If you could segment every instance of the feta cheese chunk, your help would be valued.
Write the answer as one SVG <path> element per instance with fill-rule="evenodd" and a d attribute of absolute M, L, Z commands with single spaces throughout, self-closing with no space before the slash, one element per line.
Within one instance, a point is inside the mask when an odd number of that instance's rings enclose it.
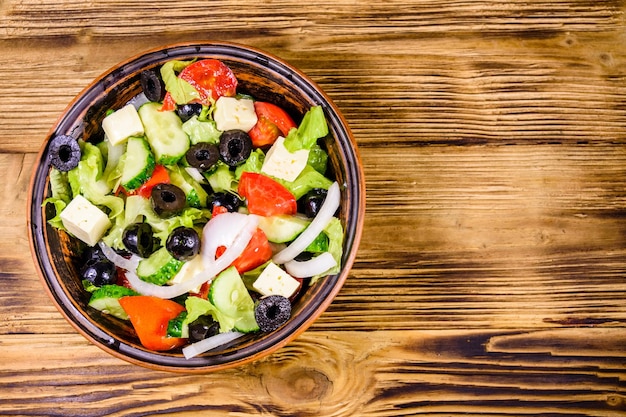
<path fill-rule="evenodd" d="M 262 173 L 291 182 L 295 180 L 306 166 L 309 154 L 309 150 L 303 149 L 294 152 L 290 152 L 284 145 L 284 138 L 280 135 L 267 153 L 261 171 Z"/>
<path fill-rule="evenodd" d="M 287 298 L 291 297 L 300 286 L 300 282 L 294 278 L 274 263 L 270 262 L 253 284 L 253 287 L 261 294 L 265 296 L 270 295 L 280 295 Z"/>
<path fill-rule="evenodd" d="M 73 235 L 90 246 L 94 246 L 100 239 L 111 225 L 109 218 L 104 212 L 81 195 L 77 195 L 72 200 L 64 209 L 61 213 L 60 217 L 65 228 Z"/>
<path fill-rule="evenodd" d="M 102 125 L 104 131 L 108 139 L 112 145 L 116 145 L 122 142 L 131 136 L 144 136 L 144 128 L 137 111 L 131 103 L 127 105 L 104 118 Z"/>
<path fill-rule="evenodd" d="M 214 119 L 218 130 L 223 131 L 235 129 L 242 130 L 246 132 L 252 129 L 257 122 L 257 116 L 255 110 L 253 101 L 249 99 L 237 99 L 233 97 L 226 97 L 222 96 L 216 101 L 215 106 Z"/>

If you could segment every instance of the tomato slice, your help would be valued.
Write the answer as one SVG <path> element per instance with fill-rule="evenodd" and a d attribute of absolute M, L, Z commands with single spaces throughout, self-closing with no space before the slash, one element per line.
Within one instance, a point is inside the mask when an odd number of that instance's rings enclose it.
<path fill-rule="evenodd" d="M 158 351 L 166 351 L 181 346 L 186 343 L 186 339 L 180 338 L 167 337 L 167 329 L 169 320 L 176 318 L 181 312 L 185 310 L 183 306 L 173 301 L 151 296 L 127 296 L 119 299 L 120 304 L 128 316 L 139 338 L 142 345 L 148 349 Z"/>
<path fill-rule="evenodd" d="M 155 186 L 161 183 L 169 183 L 170 179 L 169 174 L 166 168 L 162 165 L 156 165 L 151 177 L 141 186 L 135 190 L 126 192 L 127 195 L 139 195 L 145 198 L 150 198 L 152 189 Z"/>
<path fill-rule="evenodd" d="M 257 122 L 255 125 L 248 133 L 251 139 L 253 146 L 257 148 L 273 144 L 281 133 L 277 126 L 264 116 L 259 116 Z"/>
<path fill-rule="evenodd" d="M 261 102 L 257 101 L 254 104 L 257 117 L 262 117 L 266 118 L 279 128 L 283 136 L 287 136 L 289 132 L 292 128 L 297 128 L 297 126 L 287 112 L 278 106 L 268 102 Z"/>
<path fill-rule="evenodd" d="M 271 103 L 257 101 L 254 104 L 258 120 L 256 125 L 248 132 L 255 147 L 259 147 L 273 144 L 280 134 L 286 137 L 292 128 L 297 128 L 297 126 L 287 112 L 278 106 Z"/>
<path fill-rule="evenodd" d="M 250 241 L 242 253 L 230 266 L 234 266 L 240 274 L 256 268 L 271 259 L 273 253 L 269 242 L 265 234 L 261 229 L 257 229 Z M 222 246 L 217 248 L 216 254 L 217 258 L 225 252 L 226 248 Z"/>
<path fill-rule="evenodd" d="M 216 100 L 222 96 L 234 96 L 236 93 L 236 89 L 238 81 L 231 69 L 218 59 L 205 59 L 194 62 L 186 67 L 179 73 L 178 77 L 186 81 L 197 90 L 200 98 L 196 101 L 207 106 L 211 104 L 211 100 Z M 175 109 L 176 104 L 168 91 L 165 97 L 161 111 L 170 111 Z"/>
<path fill-rule="evenodd" d="M 238 194 L 247 200 L 247 206 L 249 213 L 268 217 L 281 214 L 294 215 L 297 211 L 297 203 L 293 194 L 281 184 L 269 177 L 262 174 L 251 172 L 245 172 L 241 175 L 238 187 Z"/>

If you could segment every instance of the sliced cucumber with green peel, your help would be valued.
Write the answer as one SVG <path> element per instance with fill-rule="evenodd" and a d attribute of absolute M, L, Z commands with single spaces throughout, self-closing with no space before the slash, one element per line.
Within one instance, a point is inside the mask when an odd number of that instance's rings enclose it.
<path fill-rule="evenodd" d="M 145 128 L 145 135 L 155 155 L 157 163 L 164 165 L 173 165 L 184 156 L 190 146 L 190 142 L 189 138 L 182 128 L 182 121 L 174 111 L 160 111 L 161 103 L 149 102 L 139 108 L 138 113 Z"/>
<path fill-rule="evenodd" d="M 137 267 L 137 276 L 144 281 L 159 285 L 163 285 L 172 279 L 181 268 L 184 262 L 176 259 L 169 253 L 165 247 L 161 247 L 149 257 L 140 261 Z"/>
<path fill-rule="evenodd" d="M 89 301 L 88 305 L 106 314 L 109 314 L 124 320 L 128 320 L 128 315 L 121 306 L 119 302 L 119 299 L 125 296 L 138 295 L 134 290 L 118 285 L 104 285 L 93 292 Z"/>
<path fill-rule="evenodd" d="M 121 185 L 128 191 L 134 190 L 138 188 L 151 177 L 155 167 L 155 159 L 153 154 L 147 141 L 142 138 L 136 137 L 132 137 L 127 140 L 126 152 L 123 155 L 123 166 L 121 180 Z"/>
<path fill-rule="evenodd" d="M 289 242 L 293 240 L 309 226 L 310 220 L 306 218 L 298 216 L 282 215 L 274 215 L 276 216 L 260 217 L 258 226 L 266 235 L 270 242 L 279 243 Z"/>
<path fill-rule="evenodd" d="M 221 313 L 226 315 L 235 319 L 235 330 L 245 333 L 253 332 L 259 330 L 254 314 L 254 302 L 235 267 L 229 267 L 218 275 L 212 282 L 209 292 L 209 300 Z"/>

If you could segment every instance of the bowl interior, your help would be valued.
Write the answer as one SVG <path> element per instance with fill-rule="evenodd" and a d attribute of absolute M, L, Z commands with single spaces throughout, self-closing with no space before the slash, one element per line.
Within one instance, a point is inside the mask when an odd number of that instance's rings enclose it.
<path fill-rule="evenodd" d="M 206 372 L 236 365 L 265 356 L 284 345 L 303 331 L 326 309 L 343 284 L 353 263 L 361 233 L 365 205 L 363 174 L 354 139 L 342 116 L 334 104 L 315 84 L 299 71 L 277 58 L 257 50 L 239 45 L 226 43 L 199 43 L 177 45 L 146 52 L 118 65 L 97 79 L 75 98 L 51 130 L 42 148 L 32 177 L 28 216 L 32 252 L 41 277 L 48 292 L 59 310 L 77 330 L 93 343 L 112 354 L 130 362 L 156 369 L 186 372 Z M 343 190 L 340 216 L 345 232 L 342 272 L 319 281 L 308 289 L 294 302 L 291 320 L 276 332 L 248 335 L 228 345 L 189 360 L 185 359 L 179 351 L 159 353 L 148 351 L 141 346 L 129 323 L 99 312 L 87 306 L 89 296 L 82 287 L 78 274 L 81 244 L 49 226 L 43 201 L 49 195 L 49 181 L 48 142 L 56 135 L 65 134 L 95 142 L 103 137 L 101 122 L 108 109 L 118 109 L 141 92 L 139 74 L 143 70 L 158 66 L 172 59 L 185 60 L 195 58 L 215 58 L 221 60 L 232 69 L 239 81 L 238 92 L 249 94 L 258 99 L 272 102 L 285 108 L 297 123 L 311 106 L 322 105 L 329 125 L 330 134 L 324 142 L 329 154 L 329 175 L 337 180 Z"/>

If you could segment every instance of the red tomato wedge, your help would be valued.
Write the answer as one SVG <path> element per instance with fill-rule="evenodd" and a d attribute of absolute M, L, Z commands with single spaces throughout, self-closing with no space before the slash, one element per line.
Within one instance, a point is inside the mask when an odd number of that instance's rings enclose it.
<path fill-rule="evenodd" d="M 297 213 L 297 203 L 293 194 L 281 184 L 269 177 L 262 174 L 251 172 L 245 172 L 241 175 L 238 187 L 238 191 L 239 195 L 247 200 L 247 206 L 249 213 L 268 217 L 281 214 L 292 215 Z"/>
<path fill-rule="evenodd" d="M 143 346 L 148 349 L 158 351 L 166 351 L 181 346 L 186 343 L 186 339 L 180 338 L 166 337 L 169 320 L 176 318 L 181 312 L 185 310 L 183 306 L 173 301 L 151 296 L 139 296 L 127 296 L 119 299 L 120 304 L 128 316 Z"/>
<path fill-rule="evenodd" d="M 297 126 L 287 112 L 278 106 L 271 103 L 257 101 L 254 104 L 258 120 L 256 125 L 248 132 L 252 140 L 254 146 L 259 147 L 274 143 L 277 137 L 281 134 L 286 137 L 292 128 L 297 128 Z"/>
<path fill-rule="evenodd" d="M 126 192 L 127 195 L 139 195 L 145 198 L 150 198 L 152 189 L 155 186 L 161 183 L 169 183 L 170 179 L 169 174 L 166 168 L 162 165 L 156 165 L 151 177 L 141 186 L 135 190 Z"/>
<path fill-rule="evenodd" d="M 265 117 L 261 116 L 262 117 L 258 117 L 257 123 L 255 125 L 248 133 L 251 139 L 253 146 L 257 148 L 273 144 L 279 136 L 281 132 L 275 124 Z"/>
<path fill-rule="evenodd" d="M 179 74 L 178 77 L 186 81 L 197 90 L 200 97 L 198 101 L 205 105 L 211 105 L 211 99 L 216 100 L 222 96 L 234 96 L 236 93 L 236 89 L 238 81 L 232 70 L 221 61 L 214 59 L 204 59 L 193 63 L 184 68 Z M 165 97 L 161 111 L 170 111 L 176 109 L 176 104 L 168 91 Z"/>
<path fill-rule="evenodd" d="M 232 264 L 240 274 L 251 270 L 263 264 L 272 258 L 272 249 L 265 234 L 261 229 L 257 229 L 250 241 L 242 253 Z M 221 246 L 217 248 L 216 253 L 217 257 L 221 256 L 227 248 Z"/>

